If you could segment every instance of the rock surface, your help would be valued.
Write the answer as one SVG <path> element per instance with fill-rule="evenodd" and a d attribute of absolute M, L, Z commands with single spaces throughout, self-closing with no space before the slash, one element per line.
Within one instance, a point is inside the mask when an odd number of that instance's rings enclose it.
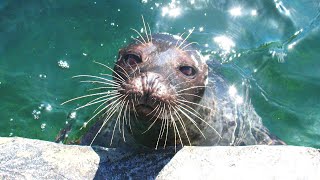
<path fill-rule="evenodd" d="M 57 143 L 21 138 L 0 138 L 0 179 L 127 179 L 131 178 L 138 179 L 233 179 L 319 179 L 320 175 L 320 151 L 316 149 L 304 147 L 284 146 L 273 146 L 211 147 L 185 147 L 181 150 L 173 157 L 175 153 L 173 149 L 143 152 L 121 149 L 109 149 L 98 147 L 94 147 L 57 144 Z"/>
<path fill-rule="evenodd" d="M 190 147 L 184 148 L 180 151 L 175 156 L 163 169 L 156 178 L 161 179 L 217 179 L 221 180 L 225 179 L 232 180 L 238 179 L 253 180 L 265 180 L 263 179 L 272 180 L 278 179 L 285 180 L 295 180 L 293 179 L 305 180 L 309 179 L 316 180 L 320 180 L 320 151 L 312 148 L 292 146 L 240 146 L 236 147 L 219 146 L 215 147 Z"/>

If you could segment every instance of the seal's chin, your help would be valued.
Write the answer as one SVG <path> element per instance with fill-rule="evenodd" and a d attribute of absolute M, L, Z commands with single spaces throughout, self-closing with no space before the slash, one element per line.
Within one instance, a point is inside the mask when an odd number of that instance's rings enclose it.
<path fill-rule="evenodd" d="M 136 106 L 136 109 L 137 113 L 141 116 L 145 116 L 143 117 L 149 116 L 154 109 L 153 107 L 147 104 L 140 104 Z"/>

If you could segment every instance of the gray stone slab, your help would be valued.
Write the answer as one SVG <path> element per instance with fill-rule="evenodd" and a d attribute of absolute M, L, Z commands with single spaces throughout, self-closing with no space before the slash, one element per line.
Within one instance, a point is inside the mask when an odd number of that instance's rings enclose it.
<path fill-rule="evenodd" d="M 57 143 L 21 138 L 0 138 L 0 179 L 113 179 L 224 179 L 310 179 L 320 180 L 320 154 L 319 150 L 313 148 L 289 146 L 255 146 L 229 147 L 225 146 L 207 147 L 185 147 L 177 153 L 173 149 L 159 150 L 155 151 L 153 150 L 111 149 L 96 147 L 56 144 Z"/>
<path fill-rule="evenodd" d="M 149 179 L 154 179 L 163 167 L 168 163 L 175 153 L 174 150 L 146 151 L 119 149 L 111 149 L 96 147 L 56 144 L 58 143 L 14 137 L 16 138 L 0 138 L 0 179 L 78 179 L 126 179 L 130 178 Z"/>
<path fill-rule="evenodd" d="M 309 179 L 316 180 L 320 180 L 320 153 L 318 149 L 293 146 L 243 146 L 237 147 L 217 146 L 215 147 L 185 147 L 180 151 L 174 157 L 164 168 L 157 177 L 157 179 L 217 179 L 221 180 L 225 179 L 232 180 L 238 179 L 251 180 L 261 180 L 265 179 L 272 180 L 295 180 L 293 179 L 305 180 Z"/>

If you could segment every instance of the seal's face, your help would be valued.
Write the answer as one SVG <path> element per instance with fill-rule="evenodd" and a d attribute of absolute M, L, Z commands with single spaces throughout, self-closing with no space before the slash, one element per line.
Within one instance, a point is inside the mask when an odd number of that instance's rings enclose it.
<path fill-rule="evenodd" d="M 114 68 L 114 80 L 121 84 L 119 91 L 121 94 L 125 95 L 131 110 L 138 114 L 140 120 L 150 120 L 151 116 L 155 119 L 164 118 L 163 116 L 172 116 L 181 104 L 188 104 L 186 108 L 194 108 L 195 104 L 200 101 L 203 94 L 208 72 L 207 66 L 200 54 L 193 50 L 182 49 L 177 39 L 170 35 L 160 34 L 152 35 L 152 42 L 144 43 L 134 43 L 120 50 L 118 59 Z"/>
<path fill-rule="evenodd" d="M 87 123 L 99 115 L 102 115 L 102 120 L 95 124 L 102 125 L 96 130 L 91 131 L 96 132 L 91 141 L 91 145 L 100 132 L 111 132 L 110 146 L 117 126 L 125 141 L 125 127 L 129 127 L 135 139 L 141 144 L 157 148 L 160 141 L 162 141 L 164 146 L 187 143 L 191 145 L 196 136 L 204 135 L 201 130 L 204 124 L 211 127 L 204 119 L 204 117 L 198 112 L 200 107 L 211 110 L 212 109 L 201 104 L 205 89 L 208 73 L 208 68 L 200 53 L 191 47 L 191 43 L 187 44 L 185 39 L 180 39 L 168 34 L 156 34 L 151 36 L 147 36 L 148 42 L 142 37 L 119 51 L 119 56 L 113 69 L 101 63 L 97 63 L 113 71 L 113 80 L 104 77 L 89 75 L 79 75 L 74 77 L 89 78 L 95 79 L 84 81 L 101 85 L 90 90 L 101 90 L 101 92 L 89 94 L 71 99 L 63 103 L 89 97 L 95 97 L 94 99 L 76 109 L 77 110 L 82 108 L 100 103 L 94 112 L 95 113 L 82 127 L 86 127 Z M 113 121 L 113 129 L 103 129 L 109 121 Z M 110 76 L 109 74 L 101 74 L 103 75 Z M 90 132 L 87 137 L 91 137 Z"/>

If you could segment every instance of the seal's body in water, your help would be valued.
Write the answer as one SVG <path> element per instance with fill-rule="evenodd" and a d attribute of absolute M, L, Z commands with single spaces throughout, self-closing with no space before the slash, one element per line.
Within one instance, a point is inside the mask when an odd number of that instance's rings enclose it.
<path fill-rule="evenodd" d="M 210 60 L 206 61 L 196 49 L 192 47 L 192 43 L 187 43 L 185 39 L 166 34 L 155 34 L 139 39 L 120 50 L 118 59 L 113 69 L 113 81 L 101 77 L 98 83 L 107 85 L 106 89 L 112 89 L 106 96 L 103 92 L 105 100 L 100 107 L 102 115 L 101 119 L 97 121 L 81 139 L 81 144 L 90 144 L 110 147 L 137 144 L 149 147 L 184 145 L 196 145 L 200 146 L 223 145 L 286 144 L 276 137 L 271 135 L 262 124 L 261 119 L 256 113 L 246 97 L 243 103 L 238 103 L 236 97 L 230 95 L 228 86 L 224 79 L 216 70 L 214 61 Z M 89 105 L 101 101 L 102 97 L 89 102 Z"/>

